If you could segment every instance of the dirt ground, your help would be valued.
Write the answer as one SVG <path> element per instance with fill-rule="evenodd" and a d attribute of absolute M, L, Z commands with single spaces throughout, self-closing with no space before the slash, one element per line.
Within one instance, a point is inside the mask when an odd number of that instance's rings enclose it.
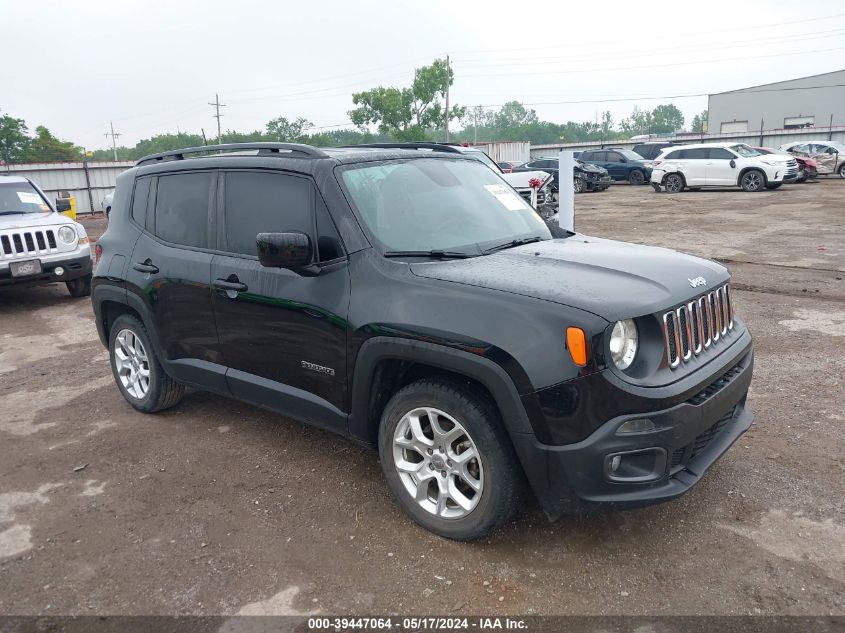
<path fill-rule="evenodd" d="M 671 503 L 634 511 L 562 519 L 552 525 L 533 503 L 519 521 L 483 543 L 462 544 L 440 539 L 411 524 L 391 499 L 373 452 L 332 435 L 228 399 L 192 391 L 177 408 L 151 417 L 134 412 L 118 393 L 93 325 L 90 301 L 71 299 L 62 286 L 0 291 L 0 614 L 302 614 L 306 613 L 567 614 L 845 614 L 845 487 L 843 429 L 845 422 L 845 180 L 827 179 L 817 184 L 796 185 L 758 194 L 728 191 L 655 194 L 650 187 L 615 186 L 606 192 L 576 197 L 576 226 L 584 233 L 670 247 L 724 261 L 733 270 L 736 308 L 756 338 L 756 365 L 750 400 L 756 423 L 690 493 Z M 95 237 L 105 228 L 102 219 L 86 222 Z"/>

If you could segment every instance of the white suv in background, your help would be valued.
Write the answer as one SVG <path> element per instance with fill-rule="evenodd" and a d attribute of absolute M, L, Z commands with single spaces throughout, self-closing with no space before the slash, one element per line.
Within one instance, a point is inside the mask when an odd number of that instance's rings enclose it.
<path fill-rule="evenodd" d="M 662 186 L 668 192 L 680 192 L 685 188 L 696 189 L 702 187 L 740 187 L 745 191 L 758 191 L 778 188 L 781 184 L 796 180 L 798 176 L 798 164 L 792 157 L 774 154 L 763 154 L 745 144 L 729 143 L 708 143 L 669 147 L 665 148 L 654 160 L 652 166 L 651 184 L 658 193 Z"/>

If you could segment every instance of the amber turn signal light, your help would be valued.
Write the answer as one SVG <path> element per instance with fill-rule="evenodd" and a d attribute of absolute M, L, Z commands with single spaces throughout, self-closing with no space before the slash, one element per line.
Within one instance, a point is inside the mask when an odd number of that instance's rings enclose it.
<path fill-rule="evenodd" d="M 573 327 L 568 327 L 566 331 L 566 345 L 574 363 L 578 366 L 584 367 L 587 363 L 586 339 L 584 331 L 579 328 Z"/>

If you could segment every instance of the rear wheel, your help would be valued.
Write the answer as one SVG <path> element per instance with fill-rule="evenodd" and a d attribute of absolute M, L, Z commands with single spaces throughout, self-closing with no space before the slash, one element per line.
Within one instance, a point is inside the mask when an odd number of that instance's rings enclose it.
<path fill-rule="evenodd" d="M 838 172 L 840 177 L 843 178 L 845 178 L 845 163 L 843 163 L 840 167 Z"/>
<path fill-rule="evenodd" d="M 639 170 L 634 170 L 628 175 L 628 180 L 631 185 L 642 185 L 645 180 L 644 173 Z"/>
<path fill-rule="evenodd" d="M 89 296 L 91 291 L 92 274 L 89 274 L 82 277 L 66 282 L 66 286 L 71 296 L 77 298 Z"/>
<path fill-rule="evenodd" d="M 388 403 L 382 417 L 379 435 L 379 450 L 384 475 L 396 499 L 409 516 L 423 527 L 443 537 L 459 540 L 470 540 L 482 537 L 510 518 L 516 510 L 522 483 L 522 474 L 507 436 L 502 428 L 497 411 L 489 399 L 456 382 L 438 379 L 425 379 L 410 384 L 396 393 Z"/>
<path fill-rule="evenodd" d="M 740 180 L 740 185 L 743 190 L 747 192 L 757 192 L 763 190 L 766 186 L 765 175 L 760 170 L 752 169 L 743 174 Z"/>
<path fill-rule="evenodd" d="M 684 178 L 679 174 L 674 173 L 666 176 L 664 182 L 664 186 L 667 192 L 674 193 L 682 192 L 685 186 Z"/>
<path fill-rule="evenodd" d="M 176 405 L 181 399 L 184 393 L 184 386 L 173 381 L 164 371 L 156 355 L 144 326 L 135 316 L 124 314 L 116 319 L 110 330 L 109 347 L 112 370 L 117 385 L 125 399 L 136 409 L 143 412 L 150 413 L 166 409 Z"/>

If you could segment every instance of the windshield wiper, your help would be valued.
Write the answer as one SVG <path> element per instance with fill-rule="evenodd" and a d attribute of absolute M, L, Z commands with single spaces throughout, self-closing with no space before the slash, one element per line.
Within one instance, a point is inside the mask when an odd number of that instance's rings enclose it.
<path fill-rule="evenodd" d="M 413 257 L 448 258 L 469 258 L 474 256 L 473 254 L 457 251 L 450 251 L 438 249 L 430 250 L 418 250 L 396 251 L 388 251 L 384 253 L 384 257 L 388 258 L 407 257 Z"/>
<path fill-rule="evenodd" d="M 532 237 L 516 239 L 482 250 L 482 254 L 487 255 L 505 249 L 519 246 L 530 243 L 542 241 L 540 236 L 534 236 Z"/>
<path fill-rule="evenodd" d="M 0 212 L 0 215 L 6 215 L 23 214 L 27 214 L 31 212 L 23 211 L 2 211 L 4 212 Z"/>

